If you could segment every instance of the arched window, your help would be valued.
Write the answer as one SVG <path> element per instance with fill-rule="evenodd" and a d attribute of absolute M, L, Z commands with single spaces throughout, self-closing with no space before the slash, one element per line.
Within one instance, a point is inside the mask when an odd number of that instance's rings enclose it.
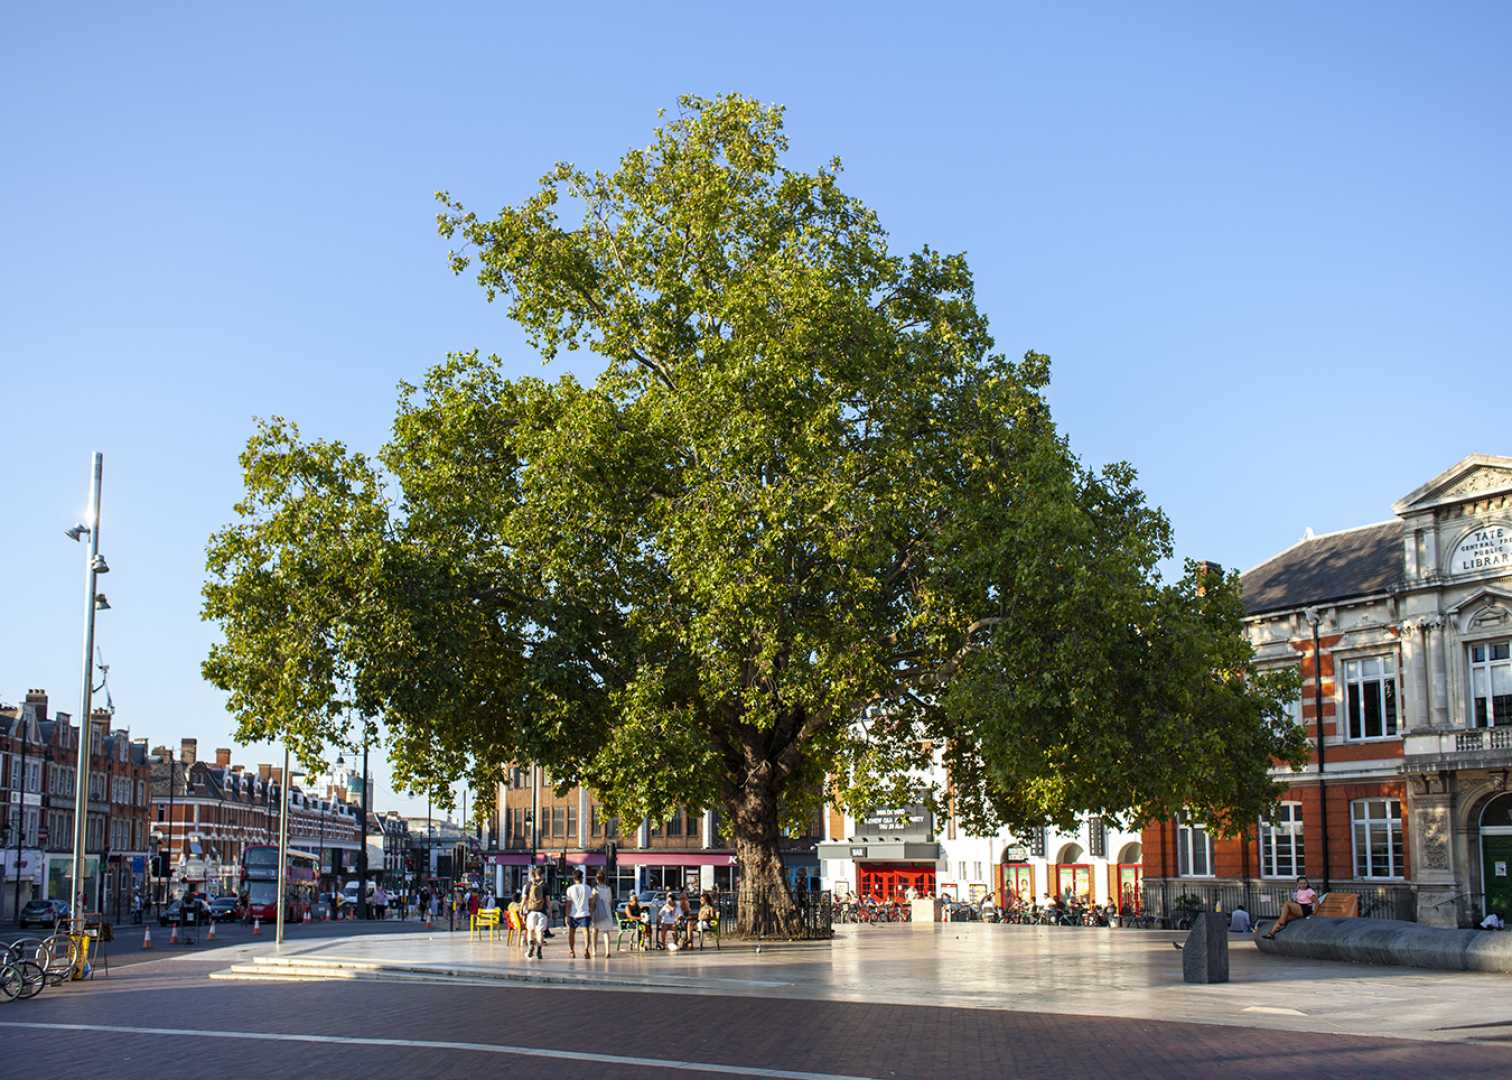
<path fill-rule="evenodd" d="M 1482 812 L 1480 822 L 1481 828 L 1504 827 L 1512 827 L 1512 791 L 1496 797 L 1488 803 Z"/>
<path fill-rule="evenodd" d="M 1131 842 L 1121 847 L 1117 861 L 1120 865 L 1130 865 L 1142 863 L 1142 845 L 1138 842 Z"/>
<path fill-rule="evenodd" d="M 1076 864 L 1081 862 L 1084 856 L 1084 851 L 1080 845 L 1075 843 L 1068 843 L 1061 848 L 1055 861 L 1060 864 Z"/>

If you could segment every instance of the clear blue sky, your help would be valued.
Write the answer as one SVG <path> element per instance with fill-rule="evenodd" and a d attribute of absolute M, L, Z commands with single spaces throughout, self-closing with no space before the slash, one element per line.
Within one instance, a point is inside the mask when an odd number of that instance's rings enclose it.
<path fill-rule="evenodd" d="M 197 735 L 203 753 L 230 738 L 220 695 L 198 677 L 212 630 L 197 619 L 204 543 L 239 493 L 236 457 L 254 415 L 285 414 L 316 434 L 372 450 L 384 440 L 397 384 L 456 348 L 497 351 L 526 372 L 540 369 L 501 310 L 447 271 L 431 193 L 443 187 L 482 210 L 520 199 L 555 159 L 609 166 L 680 93 L 737 90 L 787 105 L 796 165 L 842 155 L 850 188 L 877 208 L 899 247 L 967 251 L 1001 349 L 1051 353 L 1057 417 L 1089 464 L 1128 458 L 1174 522 L 1180 552 L 1246 568 L 1300 536 L 1387 518 L 1392 501 L 1469 452 L 1507 452 L 1512 66 L 1506 63 L 1512 8 L 1504 4 L 1081 5 L 1064 15 L 1040 5 L 809 5 L 602 5 L 599 14 L 506 15 L 502 6 L 366 4 L 285 6 L 25 5 L 11 9 L 0 42 L 0 392 L 7 436 L 0 452 L 0 701 L 41 685 L 69 712 L 77 706 L 81 552 L 61 535 L 83 506 L 90 450 L 106 452 L 104 546 L 114 570 L 103 582 L 114 606 L 99 625 L 120 723 L 156 742 Z M 250 748 L 238 760 L 271 760 L 271 749 Z"/>

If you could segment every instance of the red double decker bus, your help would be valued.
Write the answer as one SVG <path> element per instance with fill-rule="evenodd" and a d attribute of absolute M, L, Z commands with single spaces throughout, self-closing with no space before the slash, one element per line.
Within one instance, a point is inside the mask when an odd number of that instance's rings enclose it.
<path fill-rule="evenodd" d="M 279 848 L 273 845 L 247 846 L 242 855 L 240 893 L 246 921 L 251 922 L 254 918 L 266 921 L 276 920 L 279 870 Z M 285 922 L 301 922 L 315 903 L 317 876 L 315 855 L 292 849 L 287 852 L 284 880 L 285 886 Z"/>

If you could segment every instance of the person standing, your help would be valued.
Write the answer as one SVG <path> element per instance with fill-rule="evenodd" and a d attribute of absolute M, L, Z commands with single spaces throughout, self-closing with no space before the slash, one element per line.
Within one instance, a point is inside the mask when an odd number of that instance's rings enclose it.
<path fill-rule="evenodd" d="M 527 958 L 542 959 L 543 937 L 547 922 L 547 900 L 545 884 L 539 867 L 533 867 L 525 893 L 526 926 L 528 945 Z"/>
<path fill-rule="evenodd" d="M 568 935 L 569 955 L 576 958 L 576 931 L 583 928 L 586 937 L 585 956 L 592 958 L 593 931 L 591 924 L 591 905 L 592 889 L 585 883 L 583 870 L 579 868 L 573 872 L 573 884 L 568 887 L 566 896 L 567 902 L 566 922 Z"/>
<path fill-rule="evenodd" d="M 610 956 L 609 937 L 617 928 L 612 892 L 607 884 L 604 871 L 600 869 L 596 874 L 590 906 L 591 927 L 590 932 L 590 956 L 597 945 L 602 934 L 602 954 L 606 959 Z"/>

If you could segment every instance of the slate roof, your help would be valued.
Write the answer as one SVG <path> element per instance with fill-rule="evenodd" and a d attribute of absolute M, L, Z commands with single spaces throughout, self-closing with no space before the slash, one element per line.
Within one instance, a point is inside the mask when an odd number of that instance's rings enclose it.
<path fill-rule="evenodd" d="M 1403 580 L 1403 522 L 1395 520 L 1305 539 L 1241 575 L 1245 613 L 1253 615 L 1312 604 L 1322 604 L 1390 591 Z"/>

